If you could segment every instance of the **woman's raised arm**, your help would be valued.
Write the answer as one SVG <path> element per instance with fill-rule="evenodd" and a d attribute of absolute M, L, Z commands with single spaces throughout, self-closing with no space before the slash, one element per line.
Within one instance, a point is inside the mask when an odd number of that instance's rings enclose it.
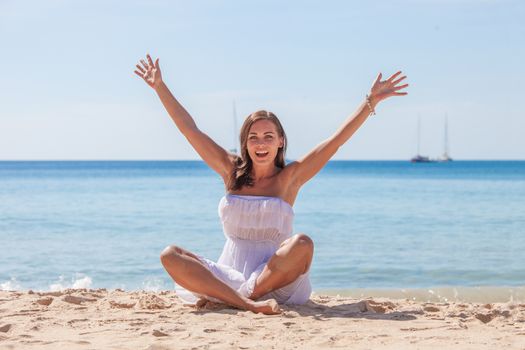
<path fill-rule="evenodd" d="M 216 143 L 206 134 L 199 130 L 193 119 L 190 115 L 171 93 L 168 88 L 163 82 L 158 57 L 154 63 L 148 53 L 147 58 L 147 62 L 142 59 L 140 61 L 141 65 L 137 64 L 137 68 L 134 72 L 145 81 L 148 85 L 154 89 L 171 118 L 182 133 L 204 161 L 214 170 L 221 175 L 225 182 L 228 180 L 233 170 L 233 160 L 235 156 L 227 151 Z"/>
<path fill-rule="evenodd" d="M 371 113 L 375 114 L 374 110 L 378 103 L 383 100 L 392 96 L 399 96 L 406 95 L 408 92 L 399 92 L 408 86 L 408 84 L 398 85 L 407 76 L 397 77 L 402 73 L 399 71 L 386 80 L 381 82 L 382 74 L 379 74 L 373 84 L 369 94 L 356 110 L 331 137 L 321 143 L 298 161 L 289 164 L 289 170 L 294 183 L 300 187 L 318 173 L 327 162 L 336 152 L 355 132 L 364 122 Z"/>

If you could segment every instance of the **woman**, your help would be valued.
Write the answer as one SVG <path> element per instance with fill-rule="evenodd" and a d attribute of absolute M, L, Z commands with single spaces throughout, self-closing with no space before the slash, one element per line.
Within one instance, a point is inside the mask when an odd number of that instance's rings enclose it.
<path fill-rule="evenodd" d="M 406 77 L 397 72 L 385 81 L 381 81 L 382 74 L 378 75 L 369 93 L 357 109 L 332 136 L 317 146 L 300 160 L 285 165 L 284 158 L 287 145 L 285 132 L 276 116 L 266 111 L 258 111 L 248 116 L 241 129 L 241 156 L 227 152 L 199 129 L 190 115 L 172 95 L 162 79 L 158 57 L 155 62 L 147 54 L 147 62 L 142 59 L 134 72 L 153 88 L 178 128 L 206 163 L 222 177 L 227 193 L 219 205 L 219 213 L 227 240 L 219 261 L 216 263 L 177 246 L 169 246 L 161 254 L 161 262 L 176 283 L 201 298 L 196 304 L 201 306 L 210 301 L 221 302 L 241 309 L 268 314 L 280 313 L 279 303 L 302 304 L 308 300 L 311 290 L 308 274 L 313 254 L 313 242 L 306 234 L 292 235 L 293 205 L 300 188 L 318 172 L 374 111 L 379 102 L 389 97 L 408 94 L 400 91 L 409 85 L 398 85 Z"/>

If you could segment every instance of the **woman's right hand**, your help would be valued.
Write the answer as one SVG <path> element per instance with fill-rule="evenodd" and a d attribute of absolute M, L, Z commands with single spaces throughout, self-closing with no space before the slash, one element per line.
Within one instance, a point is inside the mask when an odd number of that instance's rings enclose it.
<path fill-rule="evenodd" d="M 142 66 L 138 64 L 136 66 L 138 70 L 133 71 L 146 82 L 149 86 L 155 89 L 162 83 L 162 78 L 159 63 L 159 58 L 156 59 L 155 64 L 148 53 L 146 57 L 147 57 L 148 63 L 141 58 L 140 62 Z"/>

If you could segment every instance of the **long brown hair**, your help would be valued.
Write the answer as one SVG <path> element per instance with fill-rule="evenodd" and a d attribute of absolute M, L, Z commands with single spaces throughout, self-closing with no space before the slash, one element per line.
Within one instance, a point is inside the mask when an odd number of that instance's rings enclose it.
<path fill-rule="evenodd" d="M 287 144 L 287 138 L 283 128 L 278 118 L 271 112 L 264 110 L 259 110 L 249 115 L 245 120 L 240 131 L 240 139 L 241 155 L 235 159 L 234 170 L 230 178 L 228 186 L 228 190 L 233 191 L 239 190 L 244 186 L 253 186 L 254 182 L 251 176 L 251 172 L 253 168 L 253 162 L 249 155 L 247 146 L 248 136 L 251 126 L 256 122 L 260 120 L 269 120 L 276 126 L 277 132 L 279 137 L 283 137 L 283 146 L 279 148 L 276 156 L 274 162 L 277 167 L 281 168 L 285 168 L 285 155 Z"/>

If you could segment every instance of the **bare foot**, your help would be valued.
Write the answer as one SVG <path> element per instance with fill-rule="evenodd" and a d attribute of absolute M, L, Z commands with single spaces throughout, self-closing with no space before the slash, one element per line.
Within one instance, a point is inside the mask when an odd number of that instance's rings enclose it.
<path fill-rule="evenodd" d="M 268 299 L 270 300 L 259 301 L 255 301 L 249 300 L 247 307 L 247 309 L 255 313 L 262 313 L 268 315 L 280 314 L 281 310 L 278 304 L 275 299 Z M 215 310 L 223 308 L 226 306 L 225 304 L 213 302 L 203 297 L 202 297 L 195 303 L 195 307 L 199 310 L 205 309 L 210 310 Z"/>
<path fill-rule="evenodd" d="M 198 309 L 204 308 L 208 302 L 208 299 L 204 298 L 201 297 L 195 304 L 195 307 Z"/>
<path fill-rule="evenodd" d="M 201 298 L 196 302 L 195 307 L 199 310 L 203 310 L 201 309 L 210 310 L 219 310 L 224 308 L 226 304 L 211 301 L 205 298 Z"/>
<path fill-rule="evenodd" d="M 258 313 L 260 312 L 264 314 L 269 315 L 280 314 L 281 310 L 278 304 L 275 299 L 268 299 L 270 300 L 258 301 L 252 301 L 250 304 L 250 310 L 253 312 Z"/>

